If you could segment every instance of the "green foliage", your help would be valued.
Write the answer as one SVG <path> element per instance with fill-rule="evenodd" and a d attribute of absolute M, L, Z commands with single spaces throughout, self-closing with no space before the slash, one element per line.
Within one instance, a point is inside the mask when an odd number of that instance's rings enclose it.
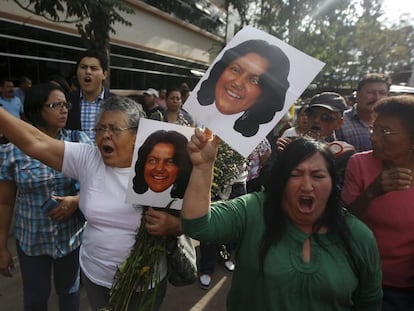
<path fill-rule="evenodd" d="M 12 0 L 19 6 L 30 13 L 38 15 L 55 22 L 70 23 L 75 24 L 81 37 L 84 39 L 87 47 L 95 47 L 104 50 L 108 50 L 109 40 L 109 33 L 115 34 L 114 24 L 118 22 L 128 26 L 132 25 L 119 12 L 124 12 L 131 14 L 135 12 L 121 0 Z"/>
<path fill-rule="evenodd" d="M 243 169 L 243 165 L 247 160 L 234 150 L 228 145 L 224 142 L 220 141 L 214 167 L 213 180 L 211 192 L 211 198 L 217 198 L 220 191 L 239 175 Z"/>
<path fill-rule="evenodd" d="M 410 70 L 414 62 L 413 48 L 414 42 L 414 30 L 412 20 L 411 24 L 403 17 L 398 24 L 391 25 L 383 23 L 382 0 L 338 0 L 326 1 L 304 0 L 252 0 L 240 2 L 245 7 L 256 6 L 256 13 L 252 21 L 252 25 L 272 34 L 302 51 L 326 63 L 320 74 L 316 77 L 314 83 L 318 85 L 318 91 L 345 88 L 354 88 L 359 78 L 369 72 L 382 72 L 390 74 L 406 70 Z"/>
<path fill-rule="evenodd" d="M 115 275 L 110 294 L 108 305 L 99 311 L 113 311 L 128 310 L 129 304 L 132 296 L 137 290 L 141 290 L 141 294 L 138 303 L 138 310 L 148 310 L 149 306 L 153 307 L 156 297 L 160 272 L 161 262 L 160 258 L 167 253 L 166 247 L 167 239 L 148 234 L 146 227 L 145 210 L 142 215 L 141 224 L 137 232 L 134 245 L 128 257 L 118 269 Z M 151 294 L 147 292 L 152 286 L 154 289 Z"/>

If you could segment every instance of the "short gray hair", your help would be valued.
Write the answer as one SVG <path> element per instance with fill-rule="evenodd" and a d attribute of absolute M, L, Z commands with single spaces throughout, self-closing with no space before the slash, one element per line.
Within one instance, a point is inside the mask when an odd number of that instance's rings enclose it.
<path fill-rule="evenodd" d="M 101 102 L 100 109 L 96 119 L 96 123 L 99 121 L 103 113 L 109 111 L 120 111 L 125 113 L 128 117 L 128 127 L 134 129 L 138 128 L 138 123 L 140 118 L 145 118 L 147 117 L 141 105 L 133 100 L 127 97 L 121 96 L 113 96 L 106 99 Z"/>

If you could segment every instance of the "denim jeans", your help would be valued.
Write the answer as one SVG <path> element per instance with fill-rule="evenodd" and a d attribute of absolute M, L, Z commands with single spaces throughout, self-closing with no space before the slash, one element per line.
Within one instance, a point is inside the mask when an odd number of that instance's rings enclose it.
<path fill-rule="evenodd" d="M 383 304 L 382 311 L 414 311 L 414 289 L 409 290 L 405 290 L 392 288 L 383 288 Z"/>
<path fill-rule="evenodd" d="M 110 289 L 96 284 L 91 281 L 86 277 L 84 273 L 81 273 L 82 277 L 82 284 L 84 285 L 92 311 L 96 311 L 106 306 L 109 300 L 109 295 Z M 160 281 L 157 294 L 155 300 L 155 305 L 153 309 L 144 309 L 147 311 L 157 311 L 160 307 L 163 300 L 165 296 L 167 288 L 167 276 L 164 279 Z M 130 311 L 137 310 L 138 300 L 141 292 L 137 292 L 132 295 L 128 309 L 122 311 Z M 149 297 L 151 296 L 150 292 L 146 293 Z"/>
<path fill-rule="evenodd" d="M 19 246 L 19 242 L 17 240 L 16 245 L 20 266 L 23 284 L 24 311 L 46 311 L 48 308 L 48 302 L 51 291 L 52 270 L 53 268 L 53 277 L 55 290 L 58 297 L 59 311 L 75 311 L 79 310 L 80 302 L 80 294 L 79 290 L 80 282 L 79 248 L 63 257 L 55 259 L 47 255 L 33 256 L 26 255 Z"/>

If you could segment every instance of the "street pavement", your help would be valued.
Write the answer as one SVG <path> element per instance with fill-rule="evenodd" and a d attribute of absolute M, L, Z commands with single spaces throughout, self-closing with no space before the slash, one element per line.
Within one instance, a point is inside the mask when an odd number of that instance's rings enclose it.
<path fill-rule="evenodd" d="M 227 272 L 222 265 L 218 264 L 212 277 L 212 284 L 210 290 L 199 289 L 198 282 L 192 285 L 183 287 L 175 287 L 169 284 L 165 298 L 160 311 L 226 311 L 225 304 L 227 294 L 231 280 L 231 273 Z M 14 237 L 11 235 L 8 241 L 8 246 L 12 251 L 16 269 L 12 278 L 7 278 L 0 275 L 0 311 L 19 311 L 23 310 L 22 288 L 19 266 L 15 249 Z M 81 288 L 81 306 L 80 311 L 90 311 L 85 291 Z M 49 303 L 49 311 L 58 311 L 57 299 L 53 290 L 51 296 Z M 198 253 L 198 242 L 194 241 Z"/>

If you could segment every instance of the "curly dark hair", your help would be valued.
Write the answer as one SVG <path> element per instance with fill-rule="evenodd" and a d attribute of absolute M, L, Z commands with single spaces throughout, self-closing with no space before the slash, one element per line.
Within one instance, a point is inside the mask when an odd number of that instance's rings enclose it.
<path fill-rule="evenodd" d="M 138 151 L 138 159 L 135 165 L 135 175 L 133 179 L 133 190 L 140 195 L 148 190 L 148 185 L 144 178 L 144 168 L 146 161 L 148 155 L 158 143 L 166 143 L 174 145 L 175 151 L 173 161 L 179 167 L 178 175 L 170 194 L 172 198 L 178 198 L 182 199 L 189 180 L 192 169 L 192 163 L 187 152 L 187 147 L 188 139 L 182 134 L 176 131 L 159 130 L 149 135 Z"/>
<path fill-rule="evenodd" d="M 287 90 L 289 87 L 289 83 L 287 79 L 290 68 L 290 63 L 288 58 L 284 52 L 278 47 L 263 40 L 249 40 L 227 50 L 222 57 L 212 68 L 208 78 L 202 82 L 201 86 L 197 94 L 197 99 L 201 105 L 210 105 L 215 102 L 215 86 L 223 71 L 235 60 L 247 54 L 252 53 L 258 54 L 269 62 L 269 67 L 265 73 L 260 77 L 259 85 L 262 91 L 261 96 L 253 106 L 245 111 L 242 116 L 236 120 L 233 128 L 247 138 L 256 134 L 259 129 L 259 125 L 265 123 L 270 122 L 273 118 L 276 112 L 283 109 Z"/>
<path fill-rule="evenodd" d="M 328 236 L 333 239 L 340 239 L 351 260 L 352 265 L 354 270 L 357 270 L 357 266 L 354 253 L 350 241 L 350 230 L 346 223 L 345 218 L 346 213 L 340 197 L 340 188 L 338 184 L 334 157 L 330 151 L 327 144 L 308 137 L 299 137 L 287 145 L 284 151 L 279 154 L 270 167 L 264 182 L 266 197 L 263 210 L 263 216 L 265 225 L 265 229 L 262 240 L 259 256 L 259 260 L 262 270 L 266 255 L 272 245 L 277 244 L 285 233 L 286 227 L 286 214 L 282 206 L 282 201 L 287 183 L 292 171 L 302 162 L 317 153 L 321 154 L 327 163 L 327 168 L 332 181 L 332 188 L 325 210 L 322 215 L 313 226 L 313 232 L 317 241 L 317 233 L 320 228 L 324 226 L 328 227 Z"/>
<path fill-rule="evenodd" d="M 414 122 L 413 124 L 414 116 L 414 96 L 410 95 L 398 95 L 396 96 L 391 96 L 380 99 L 376 104 L 374 110 L 377 114 L 377 118 L 380 115 L 385 115 L 389 117 L 394 117 L 399 119 L 401 123 L 407 131 L 411 139 L 414 139 Z"/>

